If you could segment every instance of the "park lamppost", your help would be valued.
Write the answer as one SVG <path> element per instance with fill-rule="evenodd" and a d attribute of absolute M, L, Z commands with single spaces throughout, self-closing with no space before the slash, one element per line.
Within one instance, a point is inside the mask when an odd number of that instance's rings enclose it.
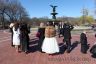
<path fill-rule="evenodd" d="M 83 19 L 82 24 L 85 24 L 87 20 L 86 19 L 86 18 L 88 14 L 88 10 L 85 8 L 84 7 L 82 11 L 83 15 Z"/>
<path fill-rule="evenodd" d="M 95 4 L 94 9 L 94 21 L 96 21 L 96 0 L 94 0 L 94 6 Z"/>

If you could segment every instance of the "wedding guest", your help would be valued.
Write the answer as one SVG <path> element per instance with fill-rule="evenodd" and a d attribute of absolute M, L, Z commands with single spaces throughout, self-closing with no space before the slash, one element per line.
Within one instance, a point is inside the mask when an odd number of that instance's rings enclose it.
<path fill-rule="evenodd" d="M 39 38 L 38 47 L 39 51 L 43 51 L 41 49 L 42 43 L 45 37 L 45 28 L 44 23 L 41 22 L 40 25 L 39 29 L 38 27 L 38 32 L 37 32 L 39 36 L 37 37 Z"/>
<path fill-rule="evenodd" d="M 82 32 L 84 33 L 81 33 L 80 37 L 81 47 L 81 52 L 86 54 L 87 52 L 87 47 L 88 49 L 87 42 L 88 44 L 87 40 L 86 31 Z"/>
<path fill-rule="evenodd" d="M 29 31 L 26 23 L 22 23 L 20 26 L 20 38 L 21 46 L 21 50 L 26 53 L 28 52 L 29 48 L 29 35 L 28 35 L 30 31 Z"/>
<path fill-rule="evenodd" d="M 20 32 L 19 23 L 15 22 L 14 26 L 13 27 L 13 44 L 15 47 L 17 52 L 21 51 L 20 50 Z"/>

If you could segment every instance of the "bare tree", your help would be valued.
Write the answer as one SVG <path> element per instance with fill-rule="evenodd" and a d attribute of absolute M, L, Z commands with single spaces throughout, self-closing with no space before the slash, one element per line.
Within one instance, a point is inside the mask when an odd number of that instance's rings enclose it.
<path fill-rule="evenodd" d="M 0 14 L 2 27 L 4 28 L 5 25 L 4 20 L 4 15 L 6 8 L 7 8 L 5 4 L 6 4 L 6 1 L 4 0 L 0 0 Z"/>
<path fill-rule="evenodd" d="M 25 8 L 23 8 L 23 7 L 18 0 L 0 0 L 0 15 L 2 19 L 1 21 L 2 21 L 3 28 L 5 23 L 4 20 L 6 19 L 10 21 L 10 22 L 19 21 L 23 21 L 27 18 L 28 20 L 28 15 L 26 11 L 25 12 Z"/>
<path fill-rule="evenodd" d="M 13 0 L 9 2 L 9 5 L 7 11 L 6 9 L 7 12 L 6 13 L 9 17 L 11 21 L 22 21 L 23 16 L 24 17 L 27 17 L 28 15 L 24 8 L 22 6 L 18 1 L 19 0 L 14 0 L 13 2 Z"/>

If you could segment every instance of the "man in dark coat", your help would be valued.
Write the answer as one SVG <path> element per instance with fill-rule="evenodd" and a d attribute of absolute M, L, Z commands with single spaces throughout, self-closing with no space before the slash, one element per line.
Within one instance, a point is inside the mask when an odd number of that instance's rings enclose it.
<path fill-rule="evenodd" d="M 38 37 L 39 38 L 38 47 L 39 51 L 42 52 L 41 49 L 42 44 L 45 37 L 45 30 L 44 23 L 40 23 L 40 27 L 38 29 L 38 34 L 39 32 Z"/>
<path fill-rule="evenodd" d="M 84 33 L 81 33 L 80 37 L 81 47 L 81 52 L 83 53 L 87 53 L 87 47 L 88 49 L 87 42 L 86 31 L 82 32 Z"/>
<path fill-rule="evenodd" d="M 63 30 L 63 32 L 64 40 L 62 41 L 66 42 L 67 50 L 68 54 L 70 52 L 71 44 L 71 31 L 74 27 L 70 24 L 68 23 L 64 23 Z"/>

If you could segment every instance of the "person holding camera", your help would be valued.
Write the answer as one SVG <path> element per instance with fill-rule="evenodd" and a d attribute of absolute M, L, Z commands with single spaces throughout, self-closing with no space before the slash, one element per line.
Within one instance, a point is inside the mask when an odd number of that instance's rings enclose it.
<path fill-rule="evenodd" d="M 64 23 L 63 28 L 63 37 L 64 37 L 63 41 L 66 42 L 67 52 L 68 54 L 70 52 L 71 44 L 71 31 L 74 27 L 70 24 L 68 23 Z"/>

